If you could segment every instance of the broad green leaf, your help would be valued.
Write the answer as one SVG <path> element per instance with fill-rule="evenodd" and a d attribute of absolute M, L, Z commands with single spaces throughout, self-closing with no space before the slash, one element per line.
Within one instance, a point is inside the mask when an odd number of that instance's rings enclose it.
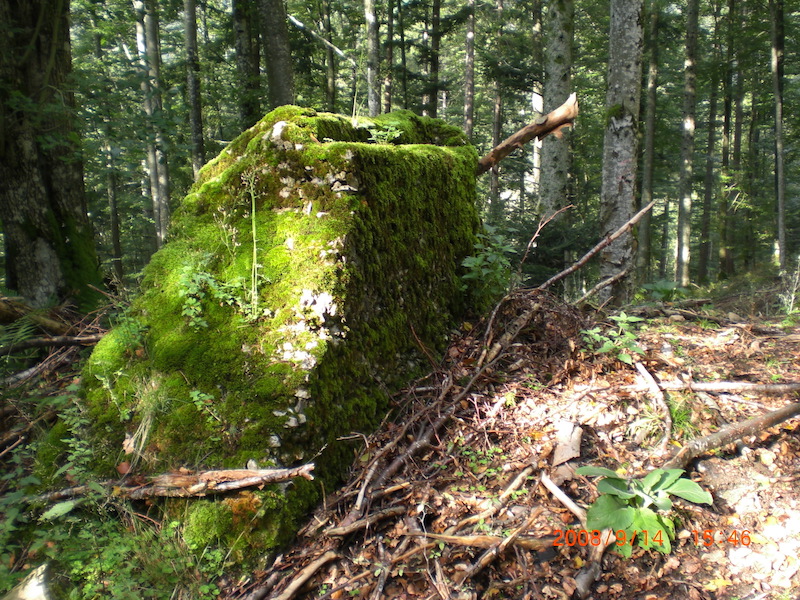
<path fill-rule="evenodd" d="M 622 479 L 618 473 L 612 470 L 606 468 L 591 466 L 583 466 L 576 469 L 576 472 L 581 475 L 590 477 L 597 476 L 609 477 L 611 478 Z"/>
<path fill-rule="evenodd" d="M 666 527 L 664 522 L 657 513 L 647 508 L 643 508 L 636 511 L 631 528 L 635 531 L 639 531 L 638 540 L 640 546 L 647 549 L 653 548 L 663 553 L 667 553 L 671 550 L 670 537 L 670 530 Z"/>
<path fill-rule="evenodd" d="M 658 487 L 659 482 L 664 478 L 665 472 L 663 469 L 655 469 L 648 473 L 642 480 L 642 488 L 646 493 Z"/>
<path fill-rule="evenodd" d="M 631 365 L 633 364 L 633 360 L 631 356 L 628 354 L 623 352 L 619 354 L 617 358 L 622 362 L 626 364 Z"/>
<path fill-rule="evenodd" d="M 654 505 L 661 511 L 667 511 L 671 510 L 673 506 L 673 502 L 668 496 L 666 492 L 660 491 L 656 495 L 652 497 Z"/>
<path fill-rule="evenodd" d="M 626 483 L 622 479 L 607 477 L 598 482 L 597 487 L 598 492 L 605 494 L 611 494 L 619 497 L 623 499 L 629 499 L 634 497 L 636 495 L 629 491 Z"/>
<path fill-rule="evenodd" d="M 41 515 L 40 520 L 52 520 L 65 515 L 72 511 L 79 503 L 81 501 L 75 500 L 67 500 L 69 501 L 60 502 L 54 505 Z"/>
<path fill-rule="evenodd" d="M 608 495 L 602 495 L 594 502 L 587 512 L 587 529 L 592 530 L 598 530 L 611 529 L 615 531 L 622 529 L 628 529 L 634 517 L 634 509 L 628 506 L 621 500 L 614 496 Z"/>
<path fill-rule="evenodd" d="M 680 478 L 673 483 L 666 491 L 671 494 L 679 497 L 691 502 L 712 504 L 713 500 L 711 494 L 703 490 L 697 483 L 685 478 Z"/>

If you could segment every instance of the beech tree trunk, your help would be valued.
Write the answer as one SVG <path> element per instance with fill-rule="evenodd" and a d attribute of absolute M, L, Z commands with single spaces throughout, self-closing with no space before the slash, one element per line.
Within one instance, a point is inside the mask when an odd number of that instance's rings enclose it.
<path fill-rule="evenodd" d="M 468 0 L 468 11 L 466 27 L 465 59 L 464 128 L 468 140 L 472 140 L 474 129 L 474 111 L 475 89 L 475 0 Z"/>
<path fill-rule="evenodd" d="M 699 0 L 688 0 L 686 10 L 686 31 L 684 87 L 683 127 L 680 168 L 677 237 L 676 282 L 685 287 L 690 283 L 690 254 L 693 162 L 696 102 L 696 72 Z"/>
<path fill-rule="evenodd" d="M 719 278 L 726 278 L 733 274 L 732 252 L 730 234 L 729 219 L 730 203 L 732 192 L 735 186 L 733 179 L 737 175 L 731 167 L 731 147 L 733 112 L 734 79 L 734 37 L 737 30 L 735 26 L 736 18 L 736 0 L 728 0 L 726 47 L 726 56 L 724 64 L 723 81 L 723 124 L 721 150 L 721 171 L 724 183 L 722 187 L 718 204 L 718 220 L 719 242 L 718 258 L 719 262 Z"/>
<path fill-rule="evenodd" d="M 643 0 L 611 0 L 609 59 L 606 104 L 607 121 L 604 139 L 600 217 L 602 237 L 607 237 L 635 215 L 635 194 L 638 159 L 638 143 L 637 138 L 641 85 L 643 31 L 642 24 Z M 600 273 L 603 280 L 613 277 L 624 271 L 632 271 L 635 265 L 635 252 L 633 236 L 629 231 L 602 252 L 600 262 Z M 628 302 L 631 292 L 631 272 L 628 276 L 617 278 L 613 284 L 602 289 L 599 297 L 617 304 Z"/>
<path fill-rule="evenodd" d="M 772 42 L 771 65 L 774 99 L 775 123 L 775 176 L 777 244 L 777 262 L 780 269 L 784 271 L 787 267 L 785 212 L 786 183 L 784 169 L 783 101 L 784 73 L 784 0 L 770 0 L 769 4 L 771 20 L 771 38 Z"/>
<path fill-rule="evenodd" d="M 440 22 L 441 4 L 441 0 L 432 0 L 431 9 L 430 51 L 429 72 L 429 79 L 428 84 L 429 88 L 427 114 L 435 119 L 438 115 L 439 91 L 441 29 Z"/>
<path fill-rule="evenodd" d="M 187 61 L 187 102 L 189 106 L 192 164 L 194 178 L 196 179 L 205 161 L 201 95 L 200 90 L 200 67 L 198 57 L 196 15 L 196 5 L 195 0 L 184 0 L 184 13 Z"/>
<path fill-rule="evenodd" d="M 559 106 L 571 93 L 571 76 L 573 57 L 574 19 L 574 0 L 550 1 L 544 21 L 546 43 L 544 89 L 544 114 L 548 113 Z M 568 136 L 549 136 L 542 141 L 542 155 L 541 200 L 542 210 L 545 215 L 551 215 L 568 204 L 568 195 L 569 175 L 571 164 Z"/>
<path fill-rule="evenodd" d="M 268 93 L 269 109 L 294 102 L 294 80 L 290 45 L 289 41 L 286 9 L 283 0 L 259 0 L 259 6 L 261 25 L 261 37 L 264 49 L 264 56 L 268 85 Z"/>
<path fill-rule="evenodd" d="M 381 105 L 380 100 L 379 66 L 380 58 L 379 27 L 375 6 L 375 0 L 364 0 L 364 10 L 367 33 L 366 32 L 367 54 L 367 70 L 366 74 L 367 86 L 367 94 L 368 112 L 369 116 L 377 116 L 380 112 Z"/>
<path fill-rule="evenodd" d="M 393 0 L 388 0 L 387 7 L 386 25 L 387 25 L 384 73 L 383 86 L 383 113 L 391 112 L 393 107 L 393 88 L 394 54 L 394 11 Z"/>
<path fill-rule="evenodd" d="M 131 0 L 136 18 L 136 33 L 144 111 L 147 116 L 150 127 L 148 134 L 148 142 L 146 164 L 153 210 L 153 218 L 155 226 L 155 243 L 156 249 L 160 248 L 165 240 L 169 221 L 169 202 L 170 188 L 165 136 L 159 123 L 162 117 L 163 108 L 161 95 L 160 74 L 160 49 L 156 6 L 153 0 Z"/>
<path fill-rule="evenodd" d="M 6 285 L 37 307 L 72 296 L 85 309 L 97 299 L 95 293 L 86 284 L 100 285 L 100 275 L 92 228 L 87 217 L 83 178 L 83 166 L 71 116 L 75 108 L 71 88 L 65 84 L 71 70 L 69 23 L 69 2 L 65 0 L 0 0 L 0 20 L 5 31 L 0 37 L 0 150 L 0 213 L 5 247 Z"/>

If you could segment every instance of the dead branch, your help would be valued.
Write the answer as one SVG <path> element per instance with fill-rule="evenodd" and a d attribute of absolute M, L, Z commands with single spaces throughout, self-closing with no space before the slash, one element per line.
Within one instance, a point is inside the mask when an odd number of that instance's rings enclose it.
<path fill-rule="evenodd" d="M 630 229 L 654 206 L 655 201 L 652 201 L 633 216 L 630 220 L 609 236 L 600 242 L 569 268 L 555 275 L 535 289 L 542 290 L 547 288 L 581 268 L 584 265 L 594 256 Z"/>
<path fill-rule="evenodd" d="M 335 559 L 340 555 L 333 551 L 328 551 L 319 558 L 304 568 L 292 582 L 286 587 L 282 593 L 274 597 L 274 600 L 290 600 L 311 577 L 323 566 L 328 562 Z"/>
<path fill-rule="evenodd" d="M 311 473 L 315 464 L 310 463 L 293 468 L 252 470 L 242 469 L 207 471 L 196 473 L 169 473 L 148 478 L 139 485 L 120 485 L 118 481 L 109 481 L 100 484 L 112 491 L 114 495 L 131 499 L 140 499 L 156 497 L 201 497 L 210 494 L 221 493 L 244 488 L 260 486 L 270 483 L 284 482 L 297 477 L 313 480 Z M 88 486 L 78 486 L 29 498 L 29 501 L 49 502 L 65 498 L 84 495 L 88 490 Z"/>
<path fill-rule="evenodd" d="M 71 328 L 71 325 L 63 323 L 43 314 L 31 307 L 16 299 L 4 297 L 0 299 L 0 323 L 5 324 L 12 323 L 24 317 L 26 317 L 44 330 L 57 335 L 66 335 Z"/>
<path fill-rule="evenodd" d="M 673 423 L 670 412 L 664 393 L 654 378 L 641 362 L 637 361 L 635 367 L 644 381 L 650 394 L 658 408 L 663 415 L 665 432 L 657 447 L 659 453 L 663 455 L 666 451 L 672 432 Z"/>
<path fill-rule="evenodd" d="M 325 534 L 329 536 L 343 536 L 356 531 L 367 528 L 381 520 L 395 516 L 398 516 L 406 512 L 406 507 L 402 506 L 395 506 L 373 514 L 368 517 L 361 519 L 343 526 L 333 527 L 326 530 Z"/>
<path fill-rule="evenodd" d="M 578 104 L 576 95 L 574 92 L 561 106 L 515 133 L 502 142 L 479 160 L 476 175 L 482 175 L 491 169 L 512 152 L 516 149 L 520 149 L 534 138 L 542 139 L 552 133 L 558 137 L 562 135 L 561 129 L 572 125 L 578 114 Z"/>
<path fill-rule="evenodd" d="M 630 269 L 624 269 L 614 275 L 597 283 L 594 287 L 587 291 L 584 295 L 574 302 L 575 305 L 580 305 L 590 297 L 602 289 L 625 277 L 628 273 Z"/>
<path fill-rule="evenodd" d="M 769 413 L 727 426 L 717 432 L 704 437 L 696 439 L 682 448 L 675 456 L 663 465 L 663 469 L 684 468 L 693 459 L 713 449 L 721 447 L 749 435 L 754 435 L 768 428 L 778 424 L 800 414 L 800 401 L 783 407 Z"/>
<path fill-rule="evenodd" d="M 780 395 L 800 392 L 800 383 L 794 382 L 779 384 L 760 384 L 748 382 L 705 382 L 683 381 L 663 381 L 657 383 L 660 389 L 666 391 L 680 391 L 685 390 L 712 393 L 723 393 L 727 392 L 760 395 Z M 640 385 L 626 386 L 626 389 L 632 389 L 639 390 L 644 388 Z"/>
<path fill-rule="evenodd" d="M 42 347 L 86 346 L 95 344 L 101 340 L 104 334 L 94 334 L 96 335 L 78 336 L 57 336 L 31 339 L 3 346 L 0 346 L 0 354 L 11 354 L 26 349 Z"/>

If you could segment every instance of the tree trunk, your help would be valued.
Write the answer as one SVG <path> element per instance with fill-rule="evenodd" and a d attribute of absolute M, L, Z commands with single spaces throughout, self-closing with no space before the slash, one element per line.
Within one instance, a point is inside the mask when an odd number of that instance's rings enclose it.
<path fill-rule="evenodd" d="M 771 65 L 774 99 L 775 121 L 775 183 L 777 220 L 777 262 L 780 269 L 784 271 L 787 267 L 786 233 L 785 220 L 785 205 L 786 185 L 784 169 L 783 99 L 784 75 L 784 0 L 769 0 L 771 23 L 771 38 L 772 42 Z"/>
<path fill-rule="evenodd" d="M 698 0 L 688 0 L 686 11 L 686 35 L 684 81 L 683 131 L 682 138 L 679 188 L 679 203 L 677 235 L 676 279 L 681 286 L 688 286 L 690 282 L 689 266 L 690 258 L 692 188 L 694 139 L 696 103 L 696 69 L 698 26 Z"/>
<path fill-rule="evenodd" d="M 336 77 L 337 79 L 337 65 L 334 50 L 332 46 L 333 42 L 333 30 L 331 22 L 331 0 L 325 0 L 322 4 L 322 10 L 323 36 L 329 43 L 326 47 L 325 63 L 326 73 L 326 101 L 327 109 L 331 112 L 336 112 L 337 90 Z"/>
<path fill-rule="evenodd" d="M 468 0 L 468 11 L 466 27 L 465 62 L 464 121 L 464 130 L 469 141 L 473 140 L 472 139 L 474 128 L 475 73 L 475 0 Z"/>
<path fill-rule="evenodd" d="M 429 87 L 427 112 L 429 116 L 434 118 L 438 117 L 440 61 L 441 31 L 440 22 L 441 4 L 441 0 L 432 0 L 431 11 L 431 28 L 430 32 L 431 38 L 429 68 L 429 74 L 428 89 Z"/>
<path fill-rule="evenodd" d="M 408 70 L 406 50 L 404 15 L 402 0 L 397 0 L 398 30 L 400 43 L 401 61 L 400 69 L 401 77 L 402 101 L 402 109 L 408 109 Z"/>
<path fill-rule="evenodd" d="M 258 29 L 257 7 L 252 0 L 233 0 L 232 15 L 237 77 L 242 84 L 242 88 L 237 97 L 239 123 L 240 129 L 247 129 L 256 123 L 261 117 L 260 96 L 261 96 L 259 66 L 260 56 L 257 33 Z"/>
<path fill-rule="evenodd" d="M 269 109 L 294 102 L 294 79 L 287 23 L 287 16 L 284 0 L 259 0 L 259 5 L 261 25 L 261 34 L 268 85 L 268 93 Z"/>
<path fill-rule="evenodd" d="M 153 218 L 155 226 L 155 248 L 160 248 L 165 239 L 169 221 L 169 173 L 165 149 L 166 143 L 162 128 L 159 124 L 162 118 L 163 109 L 160 90 L 160 52 L 158 38 L 158 21 L 152 0 L 146 5 L 144 0 L 132 0 L 136 21 L 136 32 L 144 110 L 148 118 L 149 130 L 146 163 L 150 186 L 150 196 L 153 208 Z"/>
<path fill-rule="evenodd" d="M 191 149 L 193 174 L 196 181 L 200 170 L 205 162 L 205 157 L 200 86 L 200 69 L 197 46 L 196 7 L 195 0 L 184 0 L 184 13 L 187 59 L 187 102 L 189 106 L 189 112 L 191 136 Z"/>
<path fill-rule="evenodd" d="M 367 94 L 368 112 L 369 116 L 377 116 L 380 112 L 381 105 L 380 100 L 379 66 L 380 60 L 379 25 L 375 8 L 375 0 L 364 0 L 364 10 L 367 32 L 367 72 L 366 76 L 367 84 Z"/>
<path fill-rule="evenodd" d="M 739 28 L 735 26 L 736 18 L 736 0 L 728 0 L 726 47 L 726 57 L 724 65 L 723 86 L 723 126 L 721 152 L 721 171 L 724 184 L 721 190 L 718 206 L 719 248 L 718 253 L 720 278 L 727 278 L 733 274 L 732 253 L 729 222 L 730 202 L 732 193 L 735 187 L 734 177 L 738 176 L 731 167 L 731 147 L 734 87 L 733 82 L 735 53 L 734 52 L 734 37 Z"/>
<path fill-rule="evenodd" d="M 604 139 L 600 217 L 602 237 L 607 237 L 635 215 L 635 192 L 637 169 L 637 137 L 641 88 L 642 50 L 643 39 L 642 18 L 643 0 L 612 0 L 609 45 L 608 87 L 606 99 L 606 113 L 608 117 Z M 601 254 L 600 273 L 604 280 L 634 267 L 635 253 L 633 236 L 629 231 Z M 631 273 L 601 290 L 601 298 L 619 304 L 627 302 L 631 294 Z"/>
<path fill-rule="evenodd" d="M 560 105 L 571 93 L 571 80 L 574 28 L 574 0 L 550 1 L 545 19 L 545 32 L 547 48 L 545 54 L 546 59 L 544 85 L 544 113 L 548 113 Z M 549 136 L 542 141 L 541 203 L 543 214 L 550 215 L 567 205 L 569 177 L 571 163 L 568 137 Z"/>
<path fill-rule="evenodd" d="M 65 84 L 71 70 L 69 23 L 69 2 L 62 0 L 0 0 L 0 22 L 5 30 L 0 37 L 0 154 L 0 213 L 5 247 L 6 285 L 37 307 L 69 297 L 76 299 L 81 308 L 87 308 L 96 301 L 96 294 L 87 284 L 99 285 L 101 280 L 91 225 L 87 216 L 83 177 L 83 165 L 72 118 L 75 107 L 71 88 Z M 12 100 L 17 108 L 11 110 Z"/>
<path fill-rule="evenodd" d="M 389 0 L 386 5 L 387 13 L 386 21 L 387 25 L 386 42 L 386 56 L 383 85 L 383 113 L 391 112 L 393 107 L 392 96 L 393 90 L 394 52 L 394 0 Z"/>
<path fill-rule="evenodd" d="M 711 222 L 713 207 L 713 199 L 717 185 L 717 179 L 715 175 L 715 168 L 718 90 L 719 83 L 718 66 L 721 61 L 719 34 L 721 4 L 714 4 L 714 26 L 712 60 L 710 80 L 709 105 L 706 160 L 704 180 L 704 195 L 701 219 L 701 226 L 697 276 L 700 283 L 708 283 L 711 258 L 712 243 L 711 236 Z"/>
<path fill-rule="evenodd" d="M 660 0 L 652 0 L 650 4 L 650 25 L 647 40 L 649 59 L 646 98 L 642 177 L 641 206 L 645 206 L 653 200 L 653 186 L 656 112 L 658 83 L 659 55 L 658 39 L 660 15 Z M 641 218 L 638 228 L 637 277 L 638 281 L 649 281 L 652 256 L 651 211 Z"/>

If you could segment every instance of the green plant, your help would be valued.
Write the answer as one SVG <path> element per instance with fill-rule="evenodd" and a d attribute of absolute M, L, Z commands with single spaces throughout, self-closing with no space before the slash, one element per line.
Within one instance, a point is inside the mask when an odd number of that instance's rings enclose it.
<path fill-rule="evenodd" d="M 795 314 L 798 310 L 798 303 L 800 299 L 800 257 L 798 255 L 794 271 L 781 273 L 784 286 L 778 297 L 782 311 L 788 316 Z"/>
<path fill-rule="evenodd" d="M 645 355 L 644 350 L 636 343 L 637 337 L 633 330 L 633 324 L 644 320 L 642 318 L 622 313 L 610 317 L 616 326 L 604 330 L 599 326 L 586 330 L 581 331 L 582 338 L 594 352 L 599 354 L 608 353 L 613 353 L 618 360 L 627 364 L 634 364 L 632 354 Z"/>
<path fill-rule="evenodd" d="M 513 248 L 506 238 L 490 225 L 485 225 L 485 233 L 477 233 L 477 240 L 474 246 L 475 254 L 464 258 L 461 264 L 468 270 L 462 275 L 462 291 L 470 290 L 476 307 L 484 308 L 508 291 L 511 283 L 511 264 L 507 254 L 513 252 Z"/>
<path fill-rule="evenodd" d="M 220 283 L 214 276 L 205 271 L 195 269 L 187 265 L 182 271 L 179 281 L 180 287 L 178 291 L 178 296 L 183 298 L 182 315 L 188 318 L 189 326 L 197 331 L 208 327 L 208 323 L 203 316 L 203 301 L 207 297 L 230 306 L 240 306 L 235 293 L 236 289 L 233 285 Z"/>
<path fill-rule="evenodd" d="M 588 510 L 586 528 L 591 531 L 611 529 L 616 537 L 616 549 L 622 556 L 630 557 L 635 539 L 643 549 L 653 548 L 665 554 L 671 552 L 671 542 L 675 537 L 675 525 L 668 513 L 674 506 L 670 496 L 676 496 L 695 503 L 712 503 L 712 497 L 695 482 L 682 477 L 683 469 L 655 469 L 641 479 L 626 479 L 610 469 L 588 466 L 577 469 L 577 473 L 586 476 L 599 476 L 603 478 L 596 484 L 600 495 Z"/>
<path fill-rule="evenodd" d="M 675 281 L 660 280 L 641 286 L 648 292 L 651 299 L 658 302 L 671 302 L 686 297 L 688 290 L 682 287 Z"/>
<path fill-rule="evenodd" d="M 402 131 L 393 125 L 388 125 L 384 127 L 369 127 L 370 136 L 369 141 L 380 144 L 388 144 L 398 138 L 402 135 Z"/>

